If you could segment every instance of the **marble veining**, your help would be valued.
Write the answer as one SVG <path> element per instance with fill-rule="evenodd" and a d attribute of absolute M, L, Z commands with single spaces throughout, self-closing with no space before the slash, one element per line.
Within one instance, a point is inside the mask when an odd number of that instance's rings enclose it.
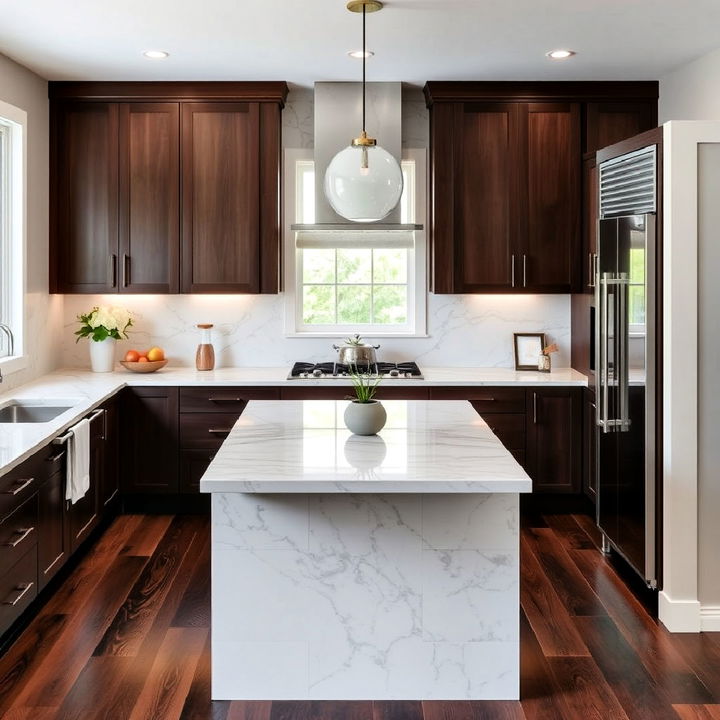
<path fill-rule="evenodd" d="M 405 493 L 452 493 L 531 492 L 531 482 L 526 473 L 467 401 L 396 401 L 383 402 L 388 414 L 388 424 L 377 436 L 361 437 L 353 435 L 346 429 L 342 416 L 348 401 L 251 401 L 218 452 L 201 480 L 201 492 L 287 493 L 323 492 L 336 493 L 398 492 Z"/>
<path fill-rule="evenodd" d="M 445 523 L 466 524 L 468 512 L 457 496 L 409 494 L 327 494 L 262 496 L 239 493 L 213 493 L 212 696 L 216 699 L 515 699 L 519 695 L 518 495 L 463 495 L 475 521 L 497 527 L 498 535 L 461 532 L 455 540 L 463 549 L 431 550 L 435 538 L 444 536 Z M 432 513 L 437 501 L 444 507 L 441 513 Z"/>

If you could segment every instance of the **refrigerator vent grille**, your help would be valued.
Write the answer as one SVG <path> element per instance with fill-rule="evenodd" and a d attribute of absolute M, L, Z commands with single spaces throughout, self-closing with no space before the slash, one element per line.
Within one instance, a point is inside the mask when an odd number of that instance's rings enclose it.
<path fill-rule="evenodd" d="M 607 161 L 600 165 L 600 218 L 609 218 L 630 215 L 636 215 L 656 212 L 656 145 L 651 146 Z"/>

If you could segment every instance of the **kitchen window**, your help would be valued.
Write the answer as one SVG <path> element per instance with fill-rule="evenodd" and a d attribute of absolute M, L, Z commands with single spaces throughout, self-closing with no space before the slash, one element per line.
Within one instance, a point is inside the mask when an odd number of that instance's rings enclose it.
<path fill-rule="evenodd" d="M 379 231 L 353 231 L 351 224 L 343 233 L 313 232 L 294 233 L 288 227 L 294 223 L 312 224 L 315 220 L 315 173 L 313 160 L 305 152 L 289 150 L 286 154 L 287 242 L 286 248 L 287 334 L 301 336 L 333 336 L 357 332 L 374 336 L 423 336 L 426 330 L 424 233 L 420 231 L 383 234 Z M 425 151 L 407 151 L 401 163 L 404 179 L 404 189 L 400 204 L 402 223 L 424 223 Z"/>
<path fill-rule="evenodd" d="M 27 117 L 25 112 L 0 100 L 0 322 L 12 329 L 14 350 L 11 355 L 8 337 L 0 331 L 0 369 L 6 374 L 25 367 L 23 352 L 25 273 L 25 223 L 26 153 L 25 142 Z"/>

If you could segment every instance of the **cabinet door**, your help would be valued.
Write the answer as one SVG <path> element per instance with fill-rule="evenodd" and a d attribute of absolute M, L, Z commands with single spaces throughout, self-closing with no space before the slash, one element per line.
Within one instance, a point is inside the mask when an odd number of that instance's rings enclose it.
<path fill-rule="evenodd" d="M 123 488 L 126 493 L 137 494 L 169 494 L 178 492 L 178 389 L 162 387 L 154 388 L 139 387 L 126 389 L 122 400 L 121 431 L 123 454 Z"/>
<path fill-rule="evenodd" d="M 582 290 L 590 295 L 594 293 L 596 283 L 595 274 L 597 254 L 597 241 L 599 214 L 599 177 L 597 165 L 594 158 L 584 160 L 583 169 L 583 276 Z"/>
<path fill-rule="evenodd" d="M 179 492 L 182 494 L 198 494 L 200 491 L 200 481 L 217 451 L 205 449 L 192 449 L 190 450 L 182 450 L 180 453 L 181 462 Z"/>
<path fill-rule="evenodd" d="M 104 465 L 104 414 L 99 414 L 90 422 L 90 485 L 86 494 L 74 504 L 67 504 L 67 520 L 69 524 L 70 544 L 71 553 L 75 551 L 89 535 L 99 522 L 98 501 L 100 494 L 100 489 L 103 483 Z"/>
<path fill-rule="evenodd" d="M 65 495 L 66 475 L 64 470 L 52 475 L 40 488 L 38 492 L 39 509 L 38 532 L 38 572 L 39 588 L 42 589 L 67 561 L 69 554 L 69 547 L 67 543 L 67 534 L 65 530 Z"/>
<path fill-rule="evenodd" d="M 596 500 L 597 484 L 597 453 L 596 414 L 595 393 L 586 389 L 583 394 L 584 416 L 583 431 L 584 435 L 583 450 L 583 489 L 587 496 L 594 501 Z"/>
<path fill-rule="evenodd" d="M 258 293 L 260 289 L 260 186 L 259 109 L 257 103 L 183 103 L 182 108 L 182 293 Z"/>
<path fill-rule="evenodd" d="M 579 388 L 544 388 L 535 390 L 529 390 L 527 422 L 527 469 L 533 481 L 533 491 L 543 493 L 574 493 L 580 490 L 582 427 L 581 400 L 581 392 Z"/>
<path fill-rule="evenodd" d="M 648 102 L 618 102 L 588 103 L 586 110 L 586 152 L 593 152 L 626 139 L 657 126 L 657 100 Z"/>
<path fill-rule="evenodd" d="M 457 184 L 455 195 L 455 292 L 488 292 L 507 291 L 515 287 L 519 278 L 514 267 L 517 259 L 513 257 L 517 216 L 514 210 L 514 200 L 517 194 L 517 173 L 519 144 L 516 137 L 518 104 L 486 104 L 466 104 L 456 117 L 456 139 L 455 157 Z"/>
<path fill-rule="evenodd" d="M 105 412 L 104 423 L 104 444 L 103 471 L 99 489 L 98 507 L 101 514 L 108 505 L 117 497 L 119 490 L 119 453 L 120 447 L 118 402 L 116 397 L 102 405 Z"/>
<path fill-rule="evenodd" d="M 126 103 L 119 106 L 120 223 L 119 228 L 119 290 L 124 293 L 173 293 L 179 290 L 179 189 L 180 185 L 179 103 Z"/>
<path fill-rule="evenodd" d="M 53 107 L 51 127 L 51 169 L 50 173 L 51 203 L 50 277 L 52 292 L 83 293 L 102 293 L 117 292 L 118 216 L 118 106 L 110 103 L 63 103 Z"/>
<path fill-rule="evenodd" d="M 522 252 L 522 284 L 527 291 L 548 292 L 571 292 L 573 281 L 580 278 L 580 181 L 581 159 L 580 132 L 580 109 L 577 103 L 530 103 L 521 124 L 527 127 L 520 135 L 527 138 L 527 207 L 517 209 L 523 225 L 520 236 L 526 239 Z M 522 202 L 525 198 L 519 193 L 517 201 Z"/>

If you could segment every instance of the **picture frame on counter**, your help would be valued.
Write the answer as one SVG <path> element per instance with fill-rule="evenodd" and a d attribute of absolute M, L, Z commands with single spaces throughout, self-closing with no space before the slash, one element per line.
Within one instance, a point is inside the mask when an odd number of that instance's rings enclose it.
<path fill-rule="evenodd" d="M 513 333 L 515 368 L 516 371 L 538 371 L 538 359 L 546 345 L 544 333 Z"/>

